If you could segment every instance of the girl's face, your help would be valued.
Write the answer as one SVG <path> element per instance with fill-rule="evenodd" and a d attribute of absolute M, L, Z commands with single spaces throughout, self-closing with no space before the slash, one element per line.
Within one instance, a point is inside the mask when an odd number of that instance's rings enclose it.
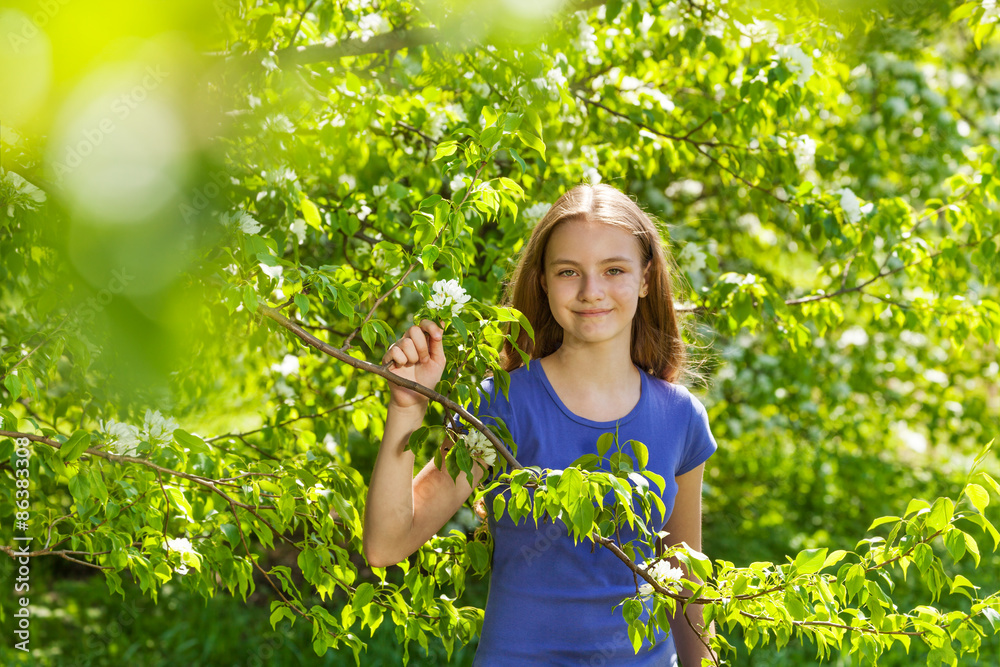
<path fill-rule="evenodd" d="M 610 225 L 577 220 L 560 223 L 552 233 L 544 254 L 544 270 L 541 280 L 553 317 L 564 330 L 563 345 L 577 346 L 617 341 L 629 349 L 631 341 L 631 328 L 640 295 L 646 293 L 649 264 L 643 266 L 637 241 L 626 231 Z"/>

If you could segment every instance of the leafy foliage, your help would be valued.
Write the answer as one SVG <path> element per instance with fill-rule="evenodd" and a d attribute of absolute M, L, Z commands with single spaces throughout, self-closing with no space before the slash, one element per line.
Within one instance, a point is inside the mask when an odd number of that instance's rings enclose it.
<path fill-rule="evenodd" d="M 369 568 L 360 556 L 366 481 L 386 421 L 386 372 L 374 362 L 413 320 L 445 321 L 448 364 L 426 424 L 409 442 L 422 462 L 437 454 L 452 412 L 478 408 L 478 381 L 489 371 L 509 390 L 498 349 L 532 324 L 499 300 L 513 259 L 548 203 L 580 180 L 609 182 L 628 191 L 659 219 L 682 279 L 678 295 L 711 382 L 710 419 L 721 448 L 706 477 L 706 556 L 683 546 L 670 550 L 701 581 L 659 582 L 644 557 L 660 537 L 651 521 L 667 482 L 644 470 L 644 445 L 601 438 L 592 455 L 563 470 L 521 469 L 505 425 L 487 435 L 505 458 L 490 513 L 567 523 L 574 537 L 613 551 L 655 591 L 622 602 L 634 646 L 654 635 L 677 605 L 701 602 L 721 660 L 733 663 L 771 643 L 798 661 L 848 654 L 857 664 L 947 664 L 996 658 L 1000 613 L 996 524 L 997 466 L 986 445 L 997 427 L 997 114 L 1000 102 L 993 4 L 979 3 L 740 5 L 716 2 L 538 2 L 531 16 L 523 3 L 234 2 L 182 3 L 164 25 L 177 33 L 81 66 L 99 47 L 77 39 L 73 6 L 25 28 L 32 14 L 4 13 L 10 71 L 50 66 L 70 95 L 49 91 L 55 114 L 27 95 L 0 104 L 0 299 L 1 543 L 30 535 L 32 568 L 51 555 L 102 574 L 112 595 L 137 587 L 155 603 L 166 585 L 207 601 L 222 593 L 245 603 L 263 585 L 277 595 L 266 608 L 272 628 L 304 626 L 317 656 L 334 650 L 361 662 L 370 634 L 392 632 L 408 660 L 411 643 L 450 656 L 477 638 L 482 606 L 463 602 L 489 568 L 490 535 L 455 523 L 396 568 Z M 445 309 L 433 297 L 437 281 L 456 280 L 470 299 Z M 455 446 L 444 461 L 453 476 L 472 473 L 469 450 Z M 108 30 L 147 36 L 140 19 L 124 17 Z M 18 511 L 31 513 L 26 530 L 15 528 Z M 29 442 L 27 465 L 14 447 Z"/>

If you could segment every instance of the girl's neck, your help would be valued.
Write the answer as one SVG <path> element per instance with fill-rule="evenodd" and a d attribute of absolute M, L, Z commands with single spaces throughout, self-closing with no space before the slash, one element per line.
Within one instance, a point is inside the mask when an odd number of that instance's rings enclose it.
<path fill-rule="evenodd" d="M 582 390 L 615 391 L 622 391 L 634 386 L 639 377 L 639 371 L 633 363 L 627 349 L 623 355 L 621 351 L 615 350 L 599 351 L 568 348 L 564 345 L 546 358 L 543 365 L 548 375 L 550 370 Z"/>

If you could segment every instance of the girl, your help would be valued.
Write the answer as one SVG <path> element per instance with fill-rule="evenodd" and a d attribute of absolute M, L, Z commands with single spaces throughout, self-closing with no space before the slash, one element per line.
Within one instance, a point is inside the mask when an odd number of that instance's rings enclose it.
<path fill-rule="evenodd" d="M 527 366 L 508 340 L 503 349 L 502 366 L 510 374 L 509 401 L 485 378 L 479 416 L 499 415 L 511 430 L 521 464 L 561 470 L 583 454 L 595 452 L 599 435 L 617 432 L 619 444 L 635 439 L 649 447 L 648 467 L 668 481 L 663 498 L 667 515 L 656 523 L 670 534 L 663 542 L 701 548 L 701 491 L 704 462 L 717 450 L 704 407 L 684 386 L 674 383 L 683 372 L 686 355 L 674 309 L 668 262 L 656 227 L 631 199 L 610 185 L 581 185 L 565 193 L 534 228 L 517 266 L 506 302 L 526 314 L 536 334 L 534 344 L 523 330 L 517 344 L 531 356 Z M 574 543 L 562 521 L 536 526 L 529 518 L 516 525 L 506 514 L 497 522 L 489 515 L 494 548 L 489 595 L 475 664 L 676 665 L 678 656 L 685 667 L 698 667 L 710 653 L 678 609 L 668 638 L 635 656 L 618 603 L 637 592 L 631 571 L 607 549 Z M 454 480 L 431 461 L 413 478 L 414 454 L 403 449 L 411 433 L 421 426 L 429 399 L 393 383 L 383 441 L 372 474 L 365 519 L 364 550 L 371 566 L 389 566 L 410 556 L 449 520 L 473 492 L 464 474 Z M 383 362 L 392 361 L 396 374 L 430 388 L 437 385 L 445 367 L 441 327 L 426 319 L 391 346 Z M 477 485 L 488 473 L 477 463 L 474 478 Z M 700 608 L 691 605 L 688 617 L 701 620 Z"/>

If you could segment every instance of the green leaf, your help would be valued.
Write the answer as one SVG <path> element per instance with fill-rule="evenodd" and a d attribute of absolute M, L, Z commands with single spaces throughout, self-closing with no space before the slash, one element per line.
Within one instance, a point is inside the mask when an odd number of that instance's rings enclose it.
<path fill-rule="evenodd" d="M 824 562 L 820 569 L 824 569 L 831 566 L 836 564 L 842 560 L 848 553 L 847 551 L 843 550 L 835 550 L 834 552 L 830 553 Z"/>
<path fill-rule="evenodd" d="M 640 601 L 633 599 L 625 599 L 622 604 L 622 613 L 625 621 L 630 624 L 634 622 L 642 614 L 643 606 Z"/>
<path fill-rule="evenodd" d="M 494 497 L 493 504 L 493 512 L 495 521 L 499 521 L 503 514 L 506 503 L 505 498 L 500 492 Z"/>
<path fill-rule="evenodd" d="M 305 295 L 301 293 L 294 294 L 294 302 L 300 314 L 304 316 L 308 313 L 309 307 L 309 303 L 308 299 Z"/>
<path fill-rule="evenodd" d="M 453 155 L 457 150 L 458 146 L 457 142 L 452 140 L 453 141 L 445 141 L 438 144 L 436 148 L 435 156 L 432 161 L 440 160 L 445 157 Z"/>
<path fill-rule="evenodd" d="M 525 145 L 539 152 L 544 159 L 545 153 L 545 144 L 540 138 L 524 130 L 518 130 L 515 134 Z"/>
<path fill-rule="evenodd" d="M 964 488 L 964 493 L 970 500 L 975 507 L 981 514 L 985 514 L 985 509 L 989 504 L 990 500 L 988 492 L 981 486 L 975 483 L 970 483 Z"/>
<path fill-rule="evenodd" d="M 522 175 L 526 173 L 526 164 L 516 150 L 512 147 L 507 149 L 511 156 L 517 163 L 520 166 Z"/>
<path fill-rule="evenodd" d="M 470 559 L 473 568 L 478 572 L 486 572 L 489 566 L 489 554 L 487 548 L 483 543 L 476 541 L 471 541 L 466 543 L 466 552 Z"/>
<path fill-rule="evenodd" d="M 173 432 L 173 436 L 178 443 L 184 447 L 188 448 L 191 452 L 196 453 L 209 454 L 211 451 L 207 444 L 199 437 L 181 429 L 178 429 Z"/>
<path fill-rule="evenodd" d="M 252 286 L 248 284 L 243 287 L 243 300 L 244 304 L 250 313 L 256 313 L 258 306 L 258 301 L 257 296 Z"/>
<path fill-rule="evenodd" d="M 303 194 L 300 200 L 300 205 L 304 220 L 306 224 L 321 232 L 322 230 L 321 217 L 318 207 Z"/>
<path fill-rule="evenodd" d="M 284 618 L 287 618 L 294 624 L 296 618 L 293 612 L 279 600 L 280 601 L 274 601 L 278 604 L 273 610 L 270 616 L 270 622 L 273 629 L 276 629 L 277 623 Z"/>
<path fill-rule="evenodd" d="M 72 497 L 79 503 L 90 500 L 90 483 L 87 474 L 81 471 L 69 478 L 69 487 Z"/>
<path fill-rule="evenodd" d="M 897 522 L 901 519 L 895 516 L 883 516 L 875 519 L 869 527 L 867 531 L 870 531 L 877 527 L 888 523 Z"/>
<path fill-rule="evenodd" d="M 433 245 L 428 245 L 421 251 L 421 262 L 425 270 L 432 270 L 435 262 L 439 256 L 441 249 Z"/>
<path fill-rule="evenodd" d="M 11 394 L 12 400 L 17 400 L 21 394 L 22 384 L 19 378 L 13 374 L 8 374 L 4 380 L 4 385 Z"/>
<path fill-rule="evenodd" d="M 926 520 L 926 526 L 931 530 L 936 532 L 941 530 L 950 523 L 954 512 L 954 503 L 948 498 L 938 498 L 932 507 L 929 515 Z"/>
<path fill-rule="evenodd" d="M 645 469 L 648 463 L 649 457 L 648 448 L 643 443 L 633 440 L 630 441 L 633 453 L 635 454 L 635 460 L 637 464 L 636 468 L 639 470 Z"/>
<path fill-rule="evenodd" d="M 266 253 L 262 252 L 256 254 L 256 258 L 257 258 L 259 262 L 271 267 L 278 266 L 279 264 L 278 260 L 269 252 Z"/>
<path fill-rule="evenodd" d="M 220 529 L 231 546 L 235 547 L 241 544 L 239 531 L 236 525 L 228 523 L 220 525 Z"/>
<path fill-rule="evenodd" d="M 496 123 L 498 117 L 495 111 L 488 105 L 484 105 L 481 112 L 483 118 L 485 122 L 484 129 L 488 129 Z"/>
<path fill-rule="evenodd" d="M 600 456 L 604 457 L 610 449 L 614 442 L 615 435 L 609 432 L 601 435 L 597 441 L 597 451 Z"/>
<path fill-rule="evenodd" d="M 375 589 L 371 583 L 366 582 L 359 585 L 355 591 L 351 604 L 352 609 L 357 613 L 363 608 L 371 602 L 375 595 Z"/>
<path fill-rule="evenodd" d="M 77 430 L 66 443 L 63 444 L 58 454 L 64 461 L 69 462 L 77 460 L 90 445 L 91 441 L 91 434 L 82 430 Z"/>
<path fill-rule="evenodd" d="M 800 552 L 796 557 L 794 563 L 797 570 L 800 574 L 811 574 L 817 572 L 823 567 L 827 557 L 828 548 L 821 548 L 819 549 L 808 549 Z"/>
<path fill-rule="evenodd" d="M 923 509 L 930 509 L 930 504 L 921 499 L 913 498 L 915 499 L 911 499 L 903 516 L 908 517 L 912 513 L 916 513 Z"/>

